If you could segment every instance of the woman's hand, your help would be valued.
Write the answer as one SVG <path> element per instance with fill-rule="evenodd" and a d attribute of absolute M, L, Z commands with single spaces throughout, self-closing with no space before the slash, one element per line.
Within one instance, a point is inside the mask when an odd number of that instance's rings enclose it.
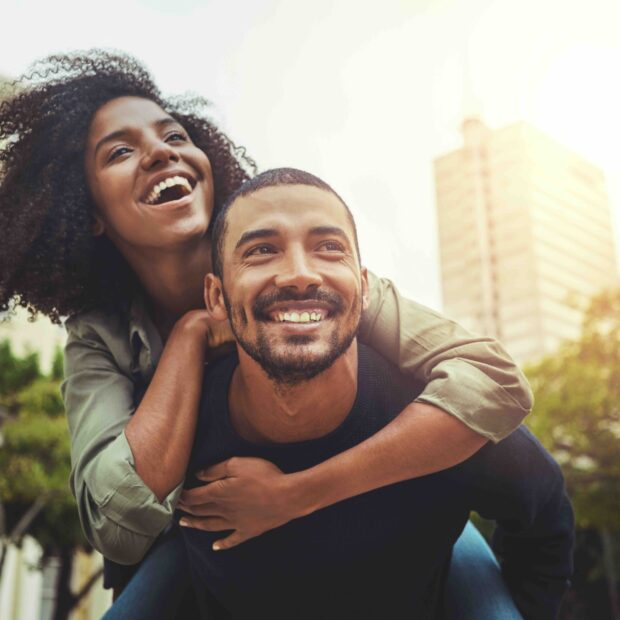
<path fill-rule="evenodd" d="M 207 485 L 183 491 L 178 507 L 190 515 L 182 518 L 181 525 L 211 531 L 235 530 L 232 534 L 214 543 L 214 550 L 228 549 L 303 515 L 296 505 L 295 496 L 299 496 L 294 482 L 295 474 L 285 474 L 271 462 L 258 458 L 234 457 L 198 473 L 197 478 L 208 483 Z"/>
<path fill-rule="evenodd" d="M 230 326 L 229 321 L 214 320 L 206 309 L 189 311 L 178 320 L 173 329 L 173 333 L 180 333 L 194 337 L 204 339 L 206 345 L 208 349 L 216 349 L 225 344 L 233 342 L 234 338 Z"/>

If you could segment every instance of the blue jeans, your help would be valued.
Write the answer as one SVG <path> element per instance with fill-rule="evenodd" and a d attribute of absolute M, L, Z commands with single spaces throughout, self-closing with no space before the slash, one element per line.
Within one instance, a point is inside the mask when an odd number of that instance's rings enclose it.
<path fill-rule="evenodd" d="M 196 617 L 196 613 L 182 614 L 183 605 L 193 604 L 193 588 L 185 549 L 181 534 L 176 527 L 159 537 L 145 557 L 134 575 L 102 620 L 127 620 L 156 619 L 161 620 Z"/>
<path fill-rule="evenodd" d="M 451 564 L 447 581 L 446 614 L 450 620 L 523 620 L 501 575 L 499 565 L 493 553 L 482 536 L 472 523 L 468 522 L 464 530 L 454 546 Z"/>
<path fill-rule="evenodd" d="M 155 543 L 134 576 L 105 616 L 103 620 L 123 620 L 191 618 L 198 614 L 192 596 L 192 585 L 183 542 L 178 529 L 172 529 Z M 476 528 L 469 522 L 454 547 L 447 584 L 446 603 L 447 617 L 451 620 L 523 620 L 520 615 L 502 578 L 498 564 L 492 552 Z"/>

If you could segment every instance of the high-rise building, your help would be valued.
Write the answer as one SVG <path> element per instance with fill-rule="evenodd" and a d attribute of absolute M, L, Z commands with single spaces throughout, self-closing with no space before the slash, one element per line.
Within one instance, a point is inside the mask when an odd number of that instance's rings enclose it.
<path fill-rule="evenodd" d="M 517 123 L 498 130 L 491 130 L 478 118 L 469 118 L 462 124 L 464 147 L 435 159 L 434 163 L 444 312 L 473 331 L 498 338 L 518 362 L 529 361 L 554 350 L 562 340 L 576 338 L 580 331 L 583 302 L 602 289 L 620 284 L 614 246 L 610 208 L 602 171 L 526 123 Z"/>

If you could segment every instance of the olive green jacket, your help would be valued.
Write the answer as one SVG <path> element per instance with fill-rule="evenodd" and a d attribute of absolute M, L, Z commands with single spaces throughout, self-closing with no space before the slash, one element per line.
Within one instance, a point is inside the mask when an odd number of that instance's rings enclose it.
<path fill-rule="evenodd" d="M 81 521 L 88 540 L 106 557 L 124 565 L 138 562 L 171 519 L 181 486 L 160 502 L 136 473 L 133 456 L 124 433 L 124 429 L 149 383 L 162 351 L 162 340 L 140 301 L 135 300 L 128 315 L 111 315 L 95 310 L 67 320 L 68 339 L 65 351 L 65 380 L 62 387 L 72 441 L 72 470 L 70 483 L 77 502 Z M 421 305 L 401 297 L 391 282 L 369 274 L 370 302 L 361 322 L 359 337 L 405 371 L 426 384 L 426 388 L 417 400 L 437 406 L 455 416 L 480 434 L 496 442 L 514 430 L 532 408 L 532 395 L 525 378 L 501 346 L 493 339 L 474 336 L 452 321 Z"/>

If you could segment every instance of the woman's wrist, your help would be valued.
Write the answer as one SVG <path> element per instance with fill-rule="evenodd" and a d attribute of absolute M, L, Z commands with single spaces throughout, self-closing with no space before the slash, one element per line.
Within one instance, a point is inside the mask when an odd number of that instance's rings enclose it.
<path fill-rule="evenodd" d="M 286 476 L 286 496 L 295 518 L 306 516 L 337 501 L 337 499 L 330 500 L 330 486 L 326 477 L 321 468 L 313 467 Z"/>

